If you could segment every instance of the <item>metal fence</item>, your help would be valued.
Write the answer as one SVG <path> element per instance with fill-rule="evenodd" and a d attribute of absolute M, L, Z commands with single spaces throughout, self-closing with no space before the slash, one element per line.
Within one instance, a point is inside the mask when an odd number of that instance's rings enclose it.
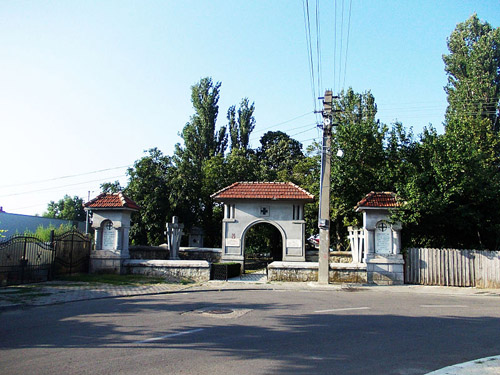
<path fill-rule="evenodd" d="M 52 231 L 50 241 L 44 241 L 32 235 L 17 235 L 0 242 L 0 286 L 47 281 L 58 275 L 88 272 L 91 244 L 90 237 L 74 230 L 55 237 Z"/>
<path fill-rule="evenodd" d="M 405 255 L 405 283 L 413 284 L 451 286 L 490 288 L 500 288 L 500 252 L 496 251 L 465 250 L 447 249 L 411 248 L 406 250 Z"/>

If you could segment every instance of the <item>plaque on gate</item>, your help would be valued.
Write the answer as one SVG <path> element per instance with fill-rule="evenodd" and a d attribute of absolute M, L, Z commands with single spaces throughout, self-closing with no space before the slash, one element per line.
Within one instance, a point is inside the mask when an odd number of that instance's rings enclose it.
<path fill-rule="evenodd" d="M 391 237 L 392 233 L 391 228 L 385 221 L 382 221 L 377 224 L 375 232 L 375 252 L 382 254 L 391 254 Z"/>
<path fill-rule="evenodd" d="M 102 249 L 105 250 L 114 250 L 115 248 L 115 244 L 116 230 L 114 229 L 111 221 L 107 221 L 104 225 L 102 235 Z"/>

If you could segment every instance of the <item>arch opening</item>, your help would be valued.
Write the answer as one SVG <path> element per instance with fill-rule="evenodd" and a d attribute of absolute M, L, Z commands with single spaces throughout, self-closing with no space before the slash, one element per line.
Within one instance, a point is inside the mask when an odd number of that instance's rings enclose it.
<path fill-rule="evenodd" d="M 283 257 L 283 235 L 278 227 L 268 222 L 258 222 L 248 227 L 244 233 L 243 242 L 244 262 L 243 269 L 245 273 L 252 273 L 266 269 L 268 264 L 274 261 L 281 261 Z"/>

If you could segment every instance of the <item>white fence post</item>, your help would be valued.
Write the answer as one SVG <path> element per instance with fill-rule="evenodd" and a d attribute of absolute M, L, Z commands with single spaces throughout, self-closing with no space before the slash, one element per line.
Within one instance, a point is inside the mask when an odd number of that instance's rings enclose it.
<path fill-rule="evenodd" d="M 363 260 L 364 246 L 364 230 L 359 228 L 350 226 L 348 229 L 349 233 L 348 238 L 349 238 L 352 256 L 352 263 L 359 263 Z"/>

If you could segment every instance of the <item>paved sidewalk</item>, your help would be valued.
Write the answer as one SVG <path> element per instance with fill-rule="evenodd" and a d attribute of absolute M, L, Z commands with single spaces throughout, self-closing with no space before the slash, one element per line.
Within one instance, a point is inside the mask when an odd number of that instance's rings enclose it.
<path fill-rule="evenodd" d="M 51 305 L 76 301 L 144 295 L 160 294 L 179 291 L 190 288 L 193 284 L 188 285 L 178 284 L 167 284 L 127 285 L 116 285 L 100 283 L 74 282 L 55 281 L 50 282 L 12 286 L 0 288 L 0 311 L 33 306 Z"/>

